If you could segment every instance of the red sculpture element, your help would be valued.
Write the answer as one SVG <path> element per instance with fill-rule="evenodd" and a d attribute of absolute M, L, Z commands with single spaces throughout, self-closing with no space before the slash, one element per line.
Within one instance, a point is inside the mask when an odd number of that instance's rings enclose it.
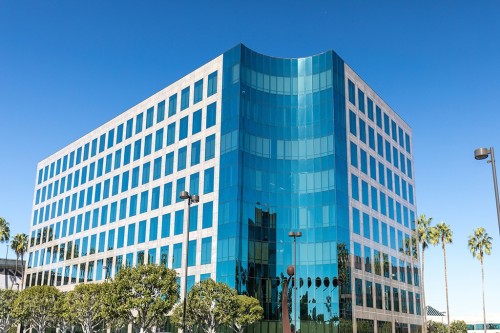
<path fill-rule="evenodd" d="M 288 310 L 288 284 L 291 277 L 283 284 L 282 293 L 282 313 L 283 329 L 283 333 L 291 333 L 291 327 L 289 315 Z"/>

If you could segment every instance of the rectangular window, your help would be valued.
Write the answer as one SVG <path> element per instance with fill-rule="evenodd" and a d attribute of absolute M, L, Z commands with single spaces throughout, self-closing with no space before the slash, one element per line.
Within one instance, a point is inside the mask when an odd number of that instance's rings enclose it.
<path fill-rule="evenodd" d="M 188 108 L 189 107 L 190 91 L 190 87 L 185 87 L 181 92 L 181 111 Z"/>
<path fill-rule="evenodd" d="M 183 140 L 183 139 L 187 138 L 188 132 L 188 126 L 189 116 L 186 116 L 180 119 L 179 128 L 179 141 Z"/>
<path fill-rule="evenodd" d="M 200 132 L 201 131 L 202 117 L 202 111 L 201 109 L 193 113 L 192 122 L 192 133 L 193 135 Z"/>
<path fill-rule="evenodd" d="M 177 102 L 177 94 L 175 94 L 169 97 L 169 109 L 168 116 L 170 117 L 176 114 Z"/>
<path fill-rule="evenodd" d="M 137 213 L 137 204 L 138 196 L 137 194 L 130 197 L 129 215 L 129 217 L 132 217 L 136 215 Z"/>
<path fill-rule="evenodd" d="M 372 121 L 374 121 L 373 102 L 368 96 L 367 99 L 367 112 L 368 118 Z"/>
<path fill-rule="evenodd" d="M 130 163 L 131 151 L 131 144 L 125 146 L 124 151 L 124 159 L 123 164 L 124 166 L 129 164 Z"/>
<path fill-rule="evenodd" d="M 140 213 L 144 213 L 147 212 L 148 208 L 148 203 L 149 191 L 147 190 L 142 192 L 141 191 L 140 202 Z"/>
<path fill-rule="evenodd" d="M 176 189 L 176 202 L 180 202 L 184 199 L 181 199 L 179 195 L 181 191 L 182 191 L 186 189 L 185 182 L 185 178 L 180 178 L 177 180 Z"/>
<path fill-rule="evenodd" d="M 151 208 L 151 210 L 154 210 L 159 208 L 160 194 L 160 188 L 159 186 L 152 189 Z"/>
<path fill-rule="evenodd" d="M 146 221 L 144 220 L 139 222 L 138 239 L 137 243 L 140 244 L 145 242 L 146 236 Z"/>
<path fill-rule="evenodd" d="M 199 194 L 199 173 L 195 173 L 190 176 L 190 182 L 189 193 L 192 194 Z"/>
<path fill-rule="evenodd" d="M 189 230 L 190 232 L 195 231 L 197 230 L 198 220 L 198 206 L 196 205 L 197 206 L 192 206 L 190 207 L 189 226 Z"/>
<path fill-rule="evenodd" d="M 133 117 L 126 122 L 126 139 L 130 138 L 132 136 L 133 132 Z"/>
<path fill-rule="evenodd" d="M 113 177 L 112 190 L 112 194 L 113 196 L 118 194 L 119 190 L 119 183 L 120 175 L 117 175 Z"/>
<path fill-rule="evenodd" d="M 117 132 L 116 143 L 118 144 L 122 142 L 123 140 L 123 130 L 124 126 L 125 125 L 121 124 L 117 127 Z"/>
<path fill-rule="evenodd" d="M 139 175 L 140 167 L 138 166 L 132 170 L 132 177 L 131 188 L 134 188 L 138 186 L 139 184 Z"/>
<path fill-rule="evenodd" d="M 123 150 L 119 149 L 116 151 L 115 152 L 114 166 L 113 168 L 114 170 L 118 169 L 121 165 L 121 161 L 122 151 Z"/>
<path fill-rule="evenodd" d="M 373 308 L 373 292 L 372 288 L 373 284 L 371 281 L 365 281 L 365 287 L 366 303 L 366 307 Z"/>
<path fill-rule="evenodd" d="M 175 212 L 174 231 L 174 235 L 179 235 L 183 233 L 184 214 L 184 210 L 179 210 Z"/>
<path fill-rule="evenodd" d="M 166 144 L 167 146 L 172 145 L 175 141 L 175 122 L 168 125 L 167 130 L 167 137 Z"/>
<path fill-rule="evenodd" d="M 118 228 L 118 234 L 117 245 L 117 249 L 122 248 L 124 245 L 125 230 L 125 226 L 123 226 Z"/>
<path fill-rule="evenodd" d="M 164 214 L 162 217 L 161 234 L 161 238 L 165 238 L 170 236 L 170 213 L 168 214 Z"/>
<path fill-rule="evenodd" d="M 146 112 L 146 129 L 151 127 L 153 125 L 154 115 L 154 107 L 150 107 Z"/>
<path fill-rule="evenodd" d="M 199 140 L 191 144 L 191 167 L 200 163 L 200 157 L 201 145 L 201 141 Z"/>
<path fill-rule="evenodd" d="M 141 139 L 139 139 L 134 142 L 134 156 L 133 160 L 135 161 L 139 159 L 140 159 L 141 155 Z"/>
<path fill-rule="evenodd" d="M 367 246 L 364 246 L 365 265 L 365 272 L 371 273 L 372 271 L 371 254 L 371 248 Z"/>
<path fill-rule="evenodd" d="M 351 164 L 352 166 L 357 168 L 358 166 L 358 150 L 357 145 L 352 142 L 350 142 L 350 156 Z"/>
<path fill-rule="evenodd" d="M 361 235 L 360 226 L 360 214 L 359 210 L 353 207 L 352 212 L 353 230 L 354 233 L 360 235 Z"/>
<path fill-rule="evenodd" d="M 195 240 L 190 240 L 188 244 L 188 254 L 187 261 L 188 267 L 190 267 L 195 266 L 196 262 L 196 246 L 197 241 Z"/>
<path fill-rule="evenodd" d="M 143 113 L 141 113 L 136 116 L 136 121 L 135 134 L 142 132 L 143 128 Z"/>
<path fill-rule="evenodd" d="M 216 102 L 212 103 L 207 106 L 206 128 L 209 128 L 215 125 L 216 123 Z"/>
<path fill-rule="evenodd" d="M 143 164 L 142 179 L 142 180 L 141 184 L 143 185 L 149 183 L 150 179 L 150 162 L 146 162 L 148 163 Z"/>
<path fill-rule="evenodd" d="M 163 266 L 168 267 L 168 255 L 169 251 L 168 250 L 168 246 L 162 246 L 160 249 L 160 265 L 165 265 Z"/>
<path fill-rule="evenodd" d="M 157 240 L 158 228 L 158 217 L 155 217 L 150 219 L 149 236 L 149 241 L 153 241 Z"/>
<path fill-rule="evenodd" d="M 135 223 L 132 223 L 128 225 L 127 236 L 127 246 L 130 246 L 135 244 Z"/>
<path fill-rule="evenodd" d="M 126 218 L 127 208 L 127 198 L 125 198 L 120 200 L 120 206 L 119 219 L 122 220 Z"/>
<path fill-rule="evenodd" d="M 214 191 L 214 168 L 209 168 L 204 171 L 204 194 L 210 193 Z"/>
<path fill-rule="evenodd" d="M 350 110 L 349 115 L 349 119 L 350 133 L 355 136 L 357 135 L 356 118 L 356 116 L 354 112 Z"/>
<path fill-rule="evenodd" d="M 114 129 L 110 129 L 112 130 L 109 130 L 108 135 L 108 139 L 107 148 L 111 148 L 114 144 Z"/>
<path fill-rule="evenodd" d="M 165 101 L 162 101 L 158 103 L 157 108 L 157 117 L 156 122 L 158 123 L 164 120 L 165 114 Z"/>
<path fill-rule="evenodd" d="M 178 151 L 178 158 L 177 171 L 180 171 L 185 169 L 186 167 L 187 149 L 186 145 L 185 147 L 180 148 Z"/>
<path fill-rule="evenodd" d="M 214 134 L 207 137 L 205 143 L 205 161 L 209 160 L 215 157 L 215 134 Z"/>
<path fill-rule="evenodd" d="M 129 182 L 129 171 L 127 171 L 122 174 L 122 180 L 121 191 L 122 193 L 127 191 L 128 190 Z"/>
<path fill-rule="evenodd" d="M 377 283 L 375 284 L 376 288 L 376 307 L 377 309 L 381 309 L 383 308 L 382 295 L 382 288 L 381 284 Z"/>
<path fill-rule="evenodd" d="M 163 206 L 167 206 L 171 204 L 172 202 L 172 182 L 171 182 L 164 184 L 163 195 Z"/>
<path fill-rule="evenodd" d="M 361 246 L 359 243 L 355 242 L 354 243 L 354 257 L 355 269 L 362 270 L 363 256 L 362 258 L 361 250 Z"/>
<path fill-rule="evenodd" d="M 350 80 L 348 80 L 348 96 L 349 102 L 355 105 L 356 101 L 355 92 L 355 87 L 354 83 Z"/>
<path fill-rule="evenodd" d="M 196 81 L 194 85 L 194 92 L 193 103 L 195 104 L 199 102 L 203 99 L 203 79 L 199 79 L 201 80 Z"/>
<path fill-rule="evenodd" d="M 362 280 L 357 278 L 355 278 L 355 295 L 356 299 L 355 301 L 357 306 L 363 306 L 363 295 L 362 284 Z"/>
<path fill-rule="evenodd" d="M 175 269 L 179 268 L 181 267 L 182 259 L 182 243 L 178 243 L 173 245 L 173 257 L 172 268 Z"/>
<path fill-rule="evenodd" d="M 214 95 L 216 92 L 217 94 L 217 71 L 216 71 L 208 75 L 207 93 L 207 97 Z"/>
<path fill-rule="evenodd" d="M 205 237 L 207 238 L 202 238 L 201 251 L 201 265 L 209 264 L 211 263 L 212 243 L 212 238 L 210 237 Z"/>
<path fill-rule="evenodd" d="M 358 106 L 359 110 L 365 113 L 365 96 L 363 92 L 358 87 Z"/>
<path fill-rule="evenodd" d="M 359 201 L 359 182 L 358 177 L 353 174 L 351 174 L 351 192 L 352 198 Z"/>
<path fill-rule="evenodd" d="M 155 151 L 161 150 L 163 147 L 163 128 L 156 131 L 155 140 Z"/>
<path fill-rule="evenodd" d="M 213 215 L 213 202 L 208 202 L 203 204 L 203 210 L 202 227 L 203 229 L 212 227 Z"/>
<path fill-rule="evenodd" d="M 150 134 L 145 137 L 144 146 L 144 155 L 142 156 L 147 156 L 151 154 L 152 144 L 152 134 Z"/>
<path fill-rule="evenodd" d="M 369 206 L 369 197 L 368 184 L 363 179 L 361 182 L 362 202 L 364 205 Z"/>
<path fill-rule="evenodd" d="M 101 135 L 99 139 L 99 153 L 103 152 L 105 148 L 105 145 L 106 133 L 105 133 Z M 72 165 L 72 157 L 73 151 L 70 156 L 70 168 Z"/>

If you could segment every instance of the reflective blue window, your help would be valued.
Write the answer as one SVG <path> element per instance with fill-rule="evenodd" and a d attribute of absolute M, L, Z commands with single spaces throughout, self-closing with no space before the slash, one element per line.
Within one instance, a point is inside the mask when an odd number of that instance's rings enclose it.
<path fill-rule="evenodd" d="M 91 235 L 90 239 L 90 243 L 89 254 L 91 255 L 96 253 L 97 234 L 93 234 L 95 235 Z"/>
<path fill-rule="evenodd" d="M 215 157 L 215 134 L 214 134 L 207 137 L 205 143 L 205 161 L 209 160 Z"/>
<path fill-rule="evenodd" d="M 358 177 L 352 174 L 351 175 L 351 192 L 352 198 L 359 201 L 359 181 Z"/>
<path fill-rule="evenodd" d="M 155 217 L 150 219 L 149 232 L 149 241 L 153 241 L 157 240 L 158 230 L 158 217 Z"/>
<path fill-rule="evenodd" d="M 369 206 L 369 195 L 368 184 L 363 180 L 361 180 L 361 185 L 362 199 L 362 203 L 367 206 Z"/>
<path fill-rule="evenodd" d="M 103 192 L 103 199 L 105 199 L 109 197 L 110 181 L 110 179 L 108 179 L 104 181 Z"/>
<path fill-rule="evenodd" d="M 189 116 L 186 116 L 180 119 L 179 128 L 179 141 L 183 140 L 183 139 L 187 138 L 188 132 L 188 126 Z"/>
<path fill-rule="evenodd" d="M 360 140 L 364 143 L 366 143 L 366 125 L 365 121 L 360 118 L 359 119 L 359 136 Z"/>
<path fill-rule="evenodd" d="M 199 140 L 191 144 L 191 167 L 200 163 L 200 159 L 201 141 Z"/>
<path fill-rule="evenodd" d="M 142 180 L 141 184 L 143 185 L 149 183 L 150 179 L 150 162 L 148 162 L 143 164 L 142 179 Z"/>
<path fill-rule="evenodd" d="M 147 190 L 142 192 L 141 191 L 140 202 L 140 213 L 144 213 L 147 212 L 148 208 L 148 203 L 149 191 Z"/>
<path fill-rule="evenodd" d="M 186 190 L 185 179 L 184 177 L 177 180 L 176 189 L 176 202 L 180 202 L 184 199 L 181 199 L 179 195 L 181 191 Z"/>
<path fill-rule="evenodd" d="M 377 170 L 376 165 L 377 165 L 376 161 L 374 157 L 370 156 L 369 161 L 370 159 L 370 176 L 372 179 L 376 181 L 377 179 Z"/>
<path fill-rule="evenodd" d="M 358 87 L 358 106 L 359 110 L 365 113 L 365 96 L 363 92 Z"/>
<path fill-rule="evenodd" d="M 153 180 L 159 179 L 161 177 L 162 161 L 162 157 L 160 156 L 154 160 L 153 175 Z"/>
<path fill-rule="evenodd" d="M 135 244 L 135 223 L 132 223 L 128 225 L 127 236 L 127 246 L 130 246 Z"/>
<path fill-rule="evenodd" d="M 176 114 L 177 102 L 177 94 L 175 94 L 169 97 L 169 109 L 168 116 L 170 117 Z"/>
<path fill-rule="evenodd" d="M 112 250 L 114 249 L 115 233 L 115 229 L 110 229 L 108 232 L 108 242 L 107 251 Z"/>
<path fill-rule="evenodd" d="M 144 243 L 146 238 L 146 221 L 144 220 L 139 222 L 138 239 L 138 244 Z"/>
<path fill-rule="evenodd" d="M 118 194 L 119 190 L 119 183 L 120 175 L 117 175 L 113 177 L 112 191 L 112 195 L 114 195 Z"/>
<path fill-rule="evenodd" d="M 164 214 L 162 217 L 161 234 L 161 238 L 165 238 L 170 236 L 170 218 L 171 214 L 169 212 L 168 214 Z"/>
<path fill-rule="evenodd" d="M 162 246 L 160 249 L 160 264 L 166 266 L 164 267 L 168 267 L 168 246 Z"/>
<path fill-rule="evenodd" d="M 206 128 L 209 128 L 215 125 L 216 123 L 216 102 L 212 103 L 207 106 L 207 113 L 206 124 Z"/>
<path fill-rule="evenodd" d="M 110 223 L 115 222 L 117 217 L 117 202 L 112 202 L 110 206 Z"/>
<path fill-rule="evenodd" d="M 160 188 L 159 186 L 152 189 L 151 204 L 151 210 L 154 210 L 159 208 L 160 194 Z"/>
<path fill-rule="evenodd" d="M 124 159 L 123 164 L 124 166 L 129 164 L 130 163 L 131 151 L 131 144 L 128 144 L 124 149 Z"/>
<path fill-rule="evenodd" d="M 171 204 L 172 202 L 172 182 L 171 182 L 164 184 L 163 191 L 163 206 L 167 206 Z"/>
<path fill-rule="evenodd" d="M 100 225 L 104 225 L 107 224 L 108 212 L 108 205 L 104 205 L 101 209 L 101 220 Z"/>
<path fill-rule="evenodd" d="M 117 131 L 116 143 L 118 144 L 122 142 L 123 140 L 123 130 L 124 126 L 125 125 L 121 124 L 119 126 L 118 124 Z"/>
<path fill-rule="evenodd" d="M 122 151 L 121 149 L 117 149 L 119 150 L 115 151 L 114 168 L 113 168 L 114 170 L 118 169 L 121 165 L 121 161 Z"/>
<path fill-rule="evenodd" d="M 370 218 L 368 214 L 364 213 L 362 213 L 363 217 L 363 236 L 368 239 L 371 239 L 371 233 Z"/>
<path fill-rule="evenodd" d="M 156 252 L 157 252 L 156 248 L 153 248 L 148 250 L 148 264 L 156 264 Z"/>
<path fill-rule="evenodd" d="M 209 168 L 204 171 L 204 194 L 213 192 L 214 188 L 214 168 Z"/>
<path fill-rule="evenodd" d="M 123 226 L 118 228 L 118 234 L 117 245 L 117 249 L 122 248 L 124 245 L 125 227 L 126 226 Z"/>
<path fill-rule="evenodd" d="M 132 136 L 133 132 L 133 117 L 126 122 L 126 139 L 130 138 Z"/>
<path fill-rule="evenodd" d="M 106 133 L 105 133 L 101 135 L 99 139 L 99 153 L 103 152 L 105 148 L 105 145 Z M 70 161 L 69 163 L 71 168 L 72 166 L 72 161 L 73 151 L 70 155 Z"/>
<path fill-rule="evenodd" d="M 135 134 L 142 132 L 143 128 L 143 113 L 137 114 L 136 119 Z"/>
<path fill-rule="evenodd" d="M 165 114 L 165 101 L 162 101 L 158 103 L 157 108 L 157 117 L 156 122 L 158 123 L 164 120 Z"/>
<path fill-rule="evenodd" d="M 217 71 L 216 71 L 208 75 L 207 93 L 207 97 L 211 96 L 216 93 L 217 93 Z"/>
<path fill-rule="evenodd" d="M 105 238 L 106 232 L 101 232 L 99 235 L 99 239 L 98 252 L 100 253 L 104 252 L 105 248 Z"/>
<path fill-rule="evenodd" d="M 189 231 L 195 231 L 197 230 L 198 220 L 198 207 L 197 205 L 195 206 L 191 206 L 190 209 L 190 216 L 189 227 Z"/>
<path fill-rule="evenodd" d="M 376 123 L 378 128 L 382 129 L 382 112 L 379 106 L 376 106 Z"/>
<path fill-rule="evenodd" d="M 360 223 L 360 213 L 358 209 L 354 208 L 352 208 L 352 214 L 353 228 L 353 232 L 356 234 L 361 235 L 361 233 L 360 228 L 361 230 Z"/>
<path fill-rule="evenodd" d="M 140 159 L 141 155 L 141 139 L 139 139 L 134 142 L 134 156 L 133 160 L 135 161 L 139 159 Z"/>
<path fill-rule="evenodd" d="M 200 132 L 201 131 L 202 115 L 202 111 L 201 109 L 193 113 L 192 122 L 192 133 L 193 135 Z"/>
<path fill-rule="evenodd" d="M 367 112 L 368 118 L 372 121 L 374 121 L 374 117 L 373 102 L 368 96 L 367 98 Z"/>
<path fill-rule="evenodd" d="M 165 165 L 165 176 L 167 176 L 173 173 L 174 167 L 174 152 L 173 152 L 166 154 Z"/>
<path fill-rule="evenodd" d="M 388 168 L 386 169 L 387 173 L 387 188 L 392 191 L 393 189 L 393 182 L 392 171 Z"/>
<path fill-rule="evenodd" d="M 390 135 L 390 123 L 389 116 L 385 113 L 383 114 L 384 124 L 384 132 L 388 135 Z"/>
<path fill-rule="evenodd" d="M 396 237 L 396 235 L 395 228 L 391 226 L 390 229 L 390 243 L 391 249 L 396 250 L 397 250 Z"/>
<path fill-rule="evenodd" d="M 356 115 L 354 112 L 350 110 L 349 113 L 349 119 L 350 133 L 354 135 L 355 136 L 357 135 L 356 120 Z"/>
<path fill-rule="evenodd" d="M 146 129 L 151 127 L 153 125 L 154 117 L 154 107 L 150 107 L 146 112 Z"/>
<path fill-rule="evenodd" d="M 122 173 L 122 182 L 121 191 L 122 193 L 126 191 L 128 191 L 129 185 L 129 177 L 130 179 L 129 171 L 124 171 L 126 172 Z"/>
<path fill-rule="evenodd" d="M 374 218 L 372 218 L 372 224 L 373 236 L 373 240 L 378 243 L 380 243 L 380 242 L 379 233 L 380 235 L 379 228 L 379 223 L 378 219 Z"/>
<path fill-rule="evenodd" d="M 199 194 L 199 173 L 195 173 L 190 176 L 190 184 L 189 193 L 192 194 Z"/>
<path fill-rule="evenodd" d="M 81 255 L 82 256 L 86 256 L 88 253 L 88 237 L 84 237 L 82 240 Z M 56 252 L 55 250 L 54 253 Z"/>
<path fill-rule="evenodd" d="M 130 198 L 129 215 L 129 217 L 132 217 L 136 215 L 137 213 L 137 205 L 138 195 L 136 194 L 137 195 L 132 195 Z"/>
<path fill-rule="evenodd" d="M 360 149 L 360 168 L 362 172 L 368 175 L 367 160 L 367 154 L 365 150 L 361 148 Z"/>
<path fill-rule="evenodd" d="M 119 219 L 122 220 L 126 218 L 127 214 L 127 198 L 124 198 L 120 200 L 120 206 Z"/>
<path fill-rule="evenodd" d="M 184 210 L 182 209 L 175 212 L 174 231 L 174 235 L 178 235 L 183 233 L 184 214 Z"/>
<path fill-rule="evenodd" d="M 189 107 L 190 91 L 190 87 L 185 87 L 181 92 L 181 111 Z"/>
<path fill-rule="evenodd" d="M 182 259 L 182 243 L 178 243 L 173 245 L 173 259 L 172 268 L 174 269 L 179 268 L 181 267 Z"/>
<path fill-rule="evenodd" d="M 381 222 L 381 229 L 382 239 L 382 243 L 384 246 L 388 246 L 388 236 L 387 232 L 388 232 L 387 228 L 387 224 L 383 222 Z"/>
<path fill-rule="evenodd" d="M 144 155 L 142 156 L 147 156 L 151 154 L 152 144 L 152 134 L 150 134 L 145 137 L 144 146 Z"/>
<path fill-rule="evenodd" d="M 163 128 L 156 131 L 155 140 L 155 151 L 157 151 L 163 148 Z"/>
<path fill-rule="evenodd" d="M 210 237 L 205 237 L 207 238 L 202 238 L 201 251 L 201 265 L 208 264 L 212 263 L 211 262 L 212 244 L 212 238 Z"/>
<path fill-rule="evenodd" d="M 177 171 L 180 171 L 185 169 L 186 167 L 187 151 L 187 147 L 186 146 L 181 148 L 178 151 L 178 160 Z"/>
<path fill-rule="evenodd" d="M 350 80 L 348 80 L 348 98 L 351 103 L 355 105 L 356 101 L 355 92 L 355 87 L 354 83 Z"/>
<path fill-rule="evenodd" d="M 391 130 L 392 138 L 396 143 L 397 141 L 397 126 L 395 122 L 393 121 L 395 120 L 391 120 Z"/>
<path fill-rule="evenodd" d="M 380 212 L 385 216 L 387 216 L 386 201 L 386 196 L 381 190 L 380 195 Z"/>
<path fill-rule="evenodd" d="M 367 246 L 364 246 L 365 267 L 365 272 L 371 273 L 372 271 L 372 265 L 371 252 L 371 248 Z"/>
<path fill-rule="evenodd" d="M 108 135 L 108 139 L 107 148 L 111 148 L 114 144 L 114 129 L 110 129 L 112 130 L 109 130 Z"/>
<path fill-rule="evenodd" d="M 199 102 L 203 99 L 203 79 L 199 79 L 201 80 L 195 82 L 194 87 L 194 95 L 193 100 L 194 104 L 198 103 Z"/>
<path fill-rule="evenodd" d="M 139 175 L 140 167 L 138 166 L 132 170 L 132 177 L 131 188 L 134 188 L 138 186 L 139 182 Z"/>
<path fill-rule="evenodd" d="M 167 137 L 166 144 L 167 146 L 172 145 L 175 141 L 175 126 L 176 122 L 169 124 L 167 128 Z"/>
<path fill-rule="evenodd" d="M 191 267 L 196 265 L 196 242 L 197 244 L 196 240 L 190 240 L 188 244 L 188 267 Z"/>
<path fill-rule="evenodd" d="M 357 168 L 358 166 L 358 152 L 357 145 L 352 142 L 350 142 L 350 151 L 351 165 Z"/>

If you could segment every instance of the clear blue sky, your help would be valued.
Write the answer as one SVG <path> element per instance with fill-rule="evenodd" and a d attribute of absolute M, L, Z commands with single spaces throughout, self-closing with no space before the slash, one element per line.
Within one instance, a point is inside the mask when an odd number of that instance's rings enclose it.
<path fill-rule="evenodd" d="M 454 244 L 448 247 L 448 270 L 452 318 L 482 314 L 480 266 L 467 250 L 467 237 L 475 227 L 484 226 L 494 239 L 493 255 L 485 259 L 488 313 L 493 314 L 500 320 L 500 245 L 490 164 L 473 160 L 473 149 L 480 146 L 495 146 L 500 164 L 500 3 L 496 1 L 282 1 L 24 1 L 0 0 L 0 215 L 10 221 L 13 233 L 28 232 L 35 179 L 36 163 L 161 89 L 240 42 L 259 52 L 274 56 L 291 57 L 307 56 L 332 48 L 413 127 L 418 211 L 450 224 L 454 232 Z M 432 247 L 427 253 L 427 303 L 438 309 L 445 310 L 442 251 Z M 5 245 L 0 247 L 0 257 L 5 257 Z"/>

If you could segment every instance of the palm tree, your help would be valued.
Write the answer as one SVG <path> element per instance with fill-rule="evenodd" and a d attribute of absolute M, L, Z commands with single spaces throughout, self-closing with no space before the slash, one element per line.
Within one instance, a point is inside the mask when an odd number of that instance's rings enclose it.
<path fill-rule="evenodd" d="M 430 243 L 433 245 L 437 245 L 441 243 L 443 251 L 444 257 L 444 262 L 445 284 L 446 295 L 447 313 L 448 329 L 448 333 L 450 333 L 450 314 L 449 309 L 448 286 L 447 276 L 446 253 L 446 244 L 452 244 L 452 231 L 449 226 L 443 222 L 441 222 L 434 227 L 429 228 L 430 232 Z"/>
<path fill-rule="evenodd" d="M 26 253 L 28 244 L 28 235 L 23 233 L 20 233 L 16 234 L 11 242 L 11 248 L 16 254 L 16 268 L 15 272 L 17 277 L 18 265 L 18 260 L 20 256 L 21 258 L 21 262 L 23 262 L 24 258 L 24 254 Z M 24 265 L 22 265 L 21 272 L 22 277 L 21 284 L 22 285 L 24 285 Z"/>
<path fill-rule="evenodd" d="M 416 235 L 418 243 L 422 246 L 421 253 L 421 268 L 423 299 L 424 319 L 423 332 L 425 333 L 427 332 L 426 307 L 425 288 L 424 279 L 425 250 L 428 248 L 430 240 L 430 233 L 429 229 L 432 221 L 432 217 L 428 218 L 423 214 L 417 219 L 417 226 Z"/>
<path fill-rule="evenodd" d="M 8 242 L 10 238 L 10 231 L 9 222 L 7 222 L 4 218 L 0 217 L 0 243 Z M 6 278 L 7 276 L 7 262 L 8 246 L 7 249 L 5 260 L 5 268 L 4 266 L 5 273 Z"/>
<path fill-rule="evenodd" d="M 484 271 L 483 260 L 484 254 L 490 255 L 492 246 L 492 237 L 490 237 L 483 227 L 479 227 L 473 231 L 473 234 L 469 236 L 468 247 L 472 254 L 474 258 L 478 259 L 481 265 L 482 279 L 482 285 L 483 307 L 483 314 L 484 332 L 486 333 L 486 321 L 485 308 L 484 285 Z"/>

